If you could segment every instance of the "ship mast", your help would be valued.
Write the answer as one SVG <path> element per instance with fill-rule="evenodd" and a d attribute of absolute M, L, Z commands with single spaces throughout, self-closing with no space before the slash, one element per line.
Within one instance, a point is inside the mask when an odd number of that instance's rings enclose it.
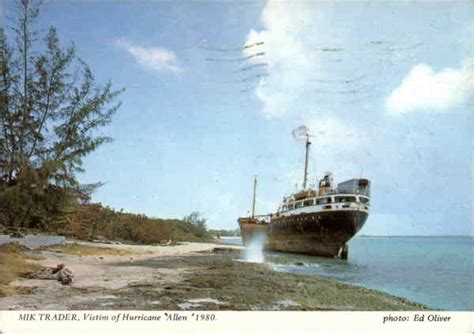
<path fill-rule="evenodd" d="M 306 134 L 306 138 L 305 147 L 306 148 L 305 157 L 304 176 L 303 185 L 303 189 L 306 189 L 307 181 L 308 162 L 309 152 L 309 148 L 311 144 L 311 143 L 309 140 L 309 136 L 310 135 Z"/>
<path fill-rule="evenodd" d="M 252 211 L 252 219 L 254 218 L 255 214 L 256 195 L 257 182 L 257 178 L 255 175 L 254 182 L 253 194 Z"/>
<path fill-rule="evenodd" d="M 307 183 L 308 166 L 309 154 L 309 149 L 311 144 L 310 139 L 309 129 L 304 125 L 302 125 L 292 131 L 292 134 L 296 141 L 300 142 L 300 143 L 304 142 L 305 144 L 305 151 L 306 149 L 305 156 L 304 175 L 303 182 L 303 190 L 306 189 Z"/>

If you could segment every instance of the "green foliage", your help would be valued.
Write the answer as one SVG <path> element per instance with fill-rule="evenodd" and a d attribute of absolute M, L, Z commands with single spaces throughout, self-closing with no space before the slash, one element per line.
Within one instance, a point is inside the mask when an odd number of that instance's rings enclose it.
<path fill-rule="evenodd" d="M 190 214 L 194 218 L 193 222 L 174 219 L 157 219 L 149 218 L 143 215 L 119 212 L 103 206 L 99 204 L 84 204 L 78 206 L 68 215 L 67 222 L 62 232 L 67 236 L 85 240 L 96 239 L 117 240 L 142 244 L 150 244 L 163 242 L 196 241 L 210 241 L 210 237 L 205 227 L 205 220 L 197 215 Z"/>
<path fill-rule="evenodd" d="M 184 217 L 182 226 L 184 230 L 192 234 L 197 236 L 199 238 L 203 238 L 210 239 L 210 235 L 207 230 L 206 223 L 206 219 L 205 219 L 197 212 L 192 212 L 192 213 Z"/>
<path fill-rule="evenodd" d="M 49 176 L 54 170 L 54 165 L 50 164 L 45 164 L 41 169 L 34 169 L 28 166 L 22 167 L 14 184 L 3 188 L 0 192 L 0 224 L 7 226 L 33 228 L 38 229 L 49 230 L 54 229 L 56 220 L 63 214 L 64 208 L 75 203 L 75 197 L 74 193 L 71 189 L 63 188 L 48 183 Z"/>
<path fill-rule="evenodd" d="M 43 37 L 35 25 L 39 12 L 39 3 L 27 0 L 18 0 L 15 18 L 7 41 L 5 31 L 0 30 L 0 189 L 1 210 L 0 219 L 6 226 L 15 226 L 46 225 L 74 200 L 79 201 L 87 200 L 91 190 L 97 185 L 79 185 L 75 174 L 83 171 L 82 159 L 111 139 L 105 136 L 98 135 L 98 130 L 111 122 L 113 116 L 120 104 L 114 102 L 121 91 L 112 89 L 110 82 L 102 86 L 97 85 L 91 70 L 77 55 L 73 45 L 65 48 L 60 45 L 55 27 L 51 27 Z"/>

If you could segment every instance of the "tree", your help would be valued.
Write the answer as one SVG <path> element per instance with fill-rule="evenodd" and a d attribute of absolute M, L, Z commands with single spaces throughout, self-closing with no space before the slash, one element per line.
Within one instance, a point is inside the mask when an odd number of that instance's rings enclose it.
<path fill-rule="evenodd" d="M 11 42 L 7 39 L 5 30 L 0 30 L 0 174 L 0 201 L 12 202 L 12 196 L 27 197 L 38 205 L 38 201 L 48 203 L 45 207 L 59 205 L 65 198 L 86 200 L 95 185 L 80 185 L 75 174 L 83 171 L 82 159 L 112 138 L 98 134 L 98 130 L 109 123 L 121 103 L 113 103 L 122 90 L 113 90 L 110 81 L 102 86 L 96 84 L 92 71 L 83 60 L 77 57 L 74 45 L 65 48 L 60 45 L 56 30 L 53 26 L 43 36 L 35 26 L 39 13 L 39 3 L 28 0 L 18 0 L 12 26 L 9 31 Z M 30 212 L 36 208 L 24 208 L 26 212 L 17 224 L 22 225 L 32 218 Z M 3 202 L 0 209 L 5 210 L 13 209 Z M 55 197 L 61 198 L 59 202 L 53 201 Z"/>
<path fill-rule="evenodd" d="M 208 233 L 206 225 L 206 219 L 202 217 L 201 217 L 200 213 L 196 212 L 192 212 L 192 213 L 184 217 L 183 220 L 190 228 L 191 232 L 195 234 L 198 237 L 203 237 L 207 235 Z"/>

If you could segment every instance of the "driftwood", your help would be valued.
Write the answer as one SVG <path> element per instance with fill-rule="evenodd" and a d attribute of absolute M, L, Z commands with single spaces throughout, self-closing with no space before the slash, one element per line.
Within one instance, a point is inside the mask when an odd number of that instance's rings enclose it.
<path fill-rule="evenodd" d="M 163 239 L 161 240 L 160 241 L 160 245 L 163 246 L 168 246 L 172 244 L 172 239 Z"/>
<path fill-rule="evenodd" d="M 54 267 L 46 267 L 38 271 L 34 272 L 26 272 L 21 274 L 22 278 L 35 279 L 56 280 L 60 282 L 60 283 L 64 285 L 68 285 L 72 283 L 73 275 L 72 271 L 65 267 L 65 265 L 61 263 Z"/>

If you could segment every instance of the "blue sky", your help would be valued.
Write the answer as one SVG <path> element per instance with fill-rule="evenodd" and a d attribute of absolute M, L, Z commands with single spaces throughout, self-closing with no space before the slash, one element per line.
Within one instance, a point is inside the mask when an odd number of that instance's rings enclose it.
<path fill-rule="evenodd" d="M 276 209 L 283 195 L 291 193 L 302 180 L 304 148 L 291 137 L 291 130 L 305 123 L 314 135 L 310 164 L 310 184 L 327 171 L 332 171 L 337 183 L 353 177 L 366 177 L 372 181 L 372 212 L 362 233 L 373 235 L 472 235 L 472 115 L 474 82 L 474 5 L 470 3 L 368 3 L 360 2 L 330 3 L 236 2 L 229 4 L 222 2 L 51 2 L 43 4 L 40 25 L 55 25 L 64 44 L 74 41 L 80 56 L 91 66 L 99 82 L 110 80 L 118 88 L 127 88 L 121 97 L 123 104 L 112 124 L 102 131 L 116 139 L 86 158 L 86 172 L 79 177 L 84 182 L 107 182 L 93 195 L 93 200 L 118 209 L 160 217 L 181 217 L 197 210 L 206 218 L 210 228 L 237 229 L 236 219 L 250 210 L 253 175 L 259 178 L 257 212 L 266 214 Z M 7 14 L 12 3 L 6 3 L 2 11 Z"/>

